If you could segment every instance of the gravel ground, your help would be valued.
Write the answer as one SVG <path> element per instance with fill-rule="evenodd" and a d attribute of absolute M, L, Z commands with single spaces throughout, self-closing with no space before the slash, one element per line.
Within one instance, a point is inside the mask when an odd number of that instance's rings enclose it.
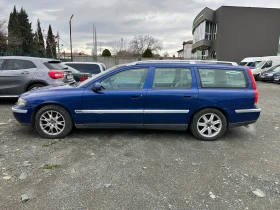
<path fill-rule="evenodd" d="M 280 101 L 280 85 L 259 82 L 258 86 L 260 98 L 259 107 L 263 109 L 259 121 L 248 128 L 242 127 L 228 130 L 222 139 L 214 142 L 204 142 L 196 140 L 189 132 L 183 132 L 144 130 L 75 130 L 64 139 L 52 141 L 40 138 L 36 132 L 18 124 L 13 118 L 11 110 L 14 101 L 0 101 L 0 209 L 33 209 L 121 209 L 157 210 L 162 209 L 211 209 L 215 210 L 234 209 L 266 209 L 280 209 L 280 113 L 279 109 Z M 53 164 L 56 168 L 44 169 L 45 164 Z M 28 196 L 29 200 L 25 202 L 20 201 L 22 195 Z"/>

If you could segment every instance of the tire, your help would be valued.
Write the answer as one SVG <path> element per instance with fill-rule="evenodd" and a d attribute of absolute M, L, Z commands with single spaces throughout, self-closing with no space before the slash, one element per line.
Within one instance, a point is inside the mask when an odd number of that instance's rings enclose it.
<path fill-rule="evenodd" d="M 191 131 L 196 138 L 200 140 L 207 141 L 212 141 L 216 140 L 221 137 L 225 133 L 227 126 L 227 121 L 224 115 L 219 110 L 211 108 L 206 108 L 196 113 L 193 118 L 190 127 Z M 212 121 L 208 121 L 211 120 L 211 116 L 214 116 Z M 212 134 L 213 135 L 210 135 L 209 130 L 211 130 Z M 206 119 L 202 117 L 205 115 Z M 200 123 L 200 126 L 197 124 Z M 203 131 L 203 129 L 207 129 Z M 212 124 L 215 123 L 217 124 Z"/>
<path fill-rule="evenodd" d="M 66 109 L 60 106 L 56 105 L 47 105 L 43 107 L 36 113 L 35 121 L 35 125 L 36 129 L 40 135 L 44 138 L 53 139 L 62 138 L 66 136 L 72 129 L 73 125 L 73 122 L 71 116 Z M 56 119 L 54 118 L 59 117 Z M 49 116 L 52 115 L 52 117 Z"/>
<path fill-rule="evenodd" d="M 254 75 L 255 81 L 259 81 L 259 75 L 258 73 L 255 77 Z"/>
<path fill-rule="evenodd" d="M 28 87 L 27 91 L 29 91 L 34 90 L 38 88 L 46 86 L 44 84 L 36 83 L 38 84 L 34 84 L 29 87 Z"/>

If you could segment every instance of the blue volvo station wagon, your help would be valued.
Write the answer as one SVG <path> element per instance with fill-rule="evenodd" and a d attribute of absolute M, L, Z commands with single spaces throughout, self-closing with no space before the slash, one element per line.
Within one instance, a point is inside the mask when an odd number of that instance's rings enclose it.
<path fill-rule="evenodd" d="M 258 93 L 255 80 L 250 69 L 231 62 L 209 61 L 142 61 L 113 67 L 75 86 L 63 85 L 55 87 L 45 87 L 22 94 L 13 108 L 13 114 L 19 123 L 33 125 L 41 136 L 49 139 L 65 137 L 74 127 L 81 128 L 128 128 L 178 130 L 186 131 L 189 126 L 195 138 L 202 140 L 216 140 L 224 134 L 227 128 L 241 126 L 255 123 L 259 117 L 261 110 L 255 106 L 258 101 Z"/>

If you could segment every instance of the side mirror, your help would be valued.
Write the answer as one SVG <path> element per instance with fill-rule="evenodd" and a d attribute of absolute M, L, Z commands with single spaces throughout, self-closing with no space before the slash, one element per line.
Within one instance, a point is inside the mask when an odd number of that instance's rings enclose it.
<path fill-rule="evenodd" d="M 101 91 L 101 84 L 98 82 L 97 82 L 93 85 L 92 90 L 92 91 L 97 92 Z"/>

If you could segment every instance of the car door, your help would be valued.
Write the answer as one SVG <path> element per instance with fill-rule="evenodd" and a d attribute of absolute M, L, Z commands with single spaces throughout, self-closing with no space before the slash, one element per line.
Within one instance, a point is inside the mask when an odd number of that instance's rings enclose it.
<path fill-rule="evenodd" d="M 0 74 L 0 95 L 5 96 L 17 96 L 24 92 L 27 84 L 33 77 L 37 69 L 34 63 L 30 61 L 18 59 L 7 59 L 5 63 L 4 67 Z"/>
<path fill-rule="evenodd" d="M 195 75 L 191 67 L 177 67 L 175 68 L 157 67 L 152 70 L 153 72 L 153 80 L 150 81 L 148 88 L 146 99 L 146 106 L 144 112 L 144 126 L 148 128 L 158 128 L 162 127 L 167 130 L 169 127 L 173 129 L 185 129 L 187 125 L 191 115 L 198 102 L 198 91 L 196 85 L 195 79 Z"/>
<path fill-rule="evenodd" d="M 147 89 L 145 87 L 146 77 L 147 79 L 148 68 L 134 68 L 132 69 L 126 69 L 121 71 L 115 72 L 106 77 L 99 80 L 102 87 L 102 90 L 98 92 L 94 92 L 90 89 L 85 90 L 83 98 L 83 109 L 84 123 L 87 125 L 98 125 L 105 126 L 103 125 L 126 126 L 130 125 L 143 127 L 143 114 Z"/>

